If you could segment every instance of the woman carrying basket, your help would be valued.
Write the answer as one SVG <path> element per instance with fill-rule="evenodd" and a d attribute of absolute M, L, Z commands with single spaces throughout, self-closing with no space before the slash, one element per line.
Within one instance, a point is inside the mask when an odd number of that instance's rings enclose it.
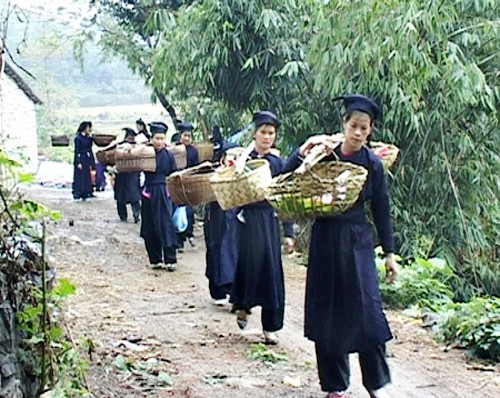
<path fill-rule="evenodd" d="M 206 268 L 205 275 L 209 282 L 209 293 L 216 306 L 222 307 L 228 304 L 237 263 L 237 232 L 238 222 L 236 218 L 237 209 L 222 210 L 217 200 L 206 204 L 204 218 L 203 227 L 206 249 Z M 213 156 L 212 161 L 220 163 L 222 167 L 230 166 L 230 162 L 236 158 L 233 154 L 229 153 L 237 145 L 224 142 L 218 142 Z"/>
<path fill-rule="evenodd" d="M 192 137 L 194 126 L 188 122 L 181 122 L 176 126 L 180 135 L 179 138 L 179 145 L 184 145 L 186 152 L 186 168 L 190 168 L 199 164 L 199 155 L 197 149 L 192 144 Z M 178 245 L 181 252 L 183 249 L 185 240 L 187 240 L 193 248 L 195 246 L 194 233 L 194 224 L 195 220 L 193 207 L 189 206 L 186 206 L 186 210 L 188 221 L 188 226 L 186 230 L 177 234 L 178 238 Z"/>
<path fill-rule="evenodd" d="M 141 206 L 140 202 L 141 198 L 140 177 L 140 172 L 117 172 L 114 177 L 114 182 L 113 186 L 114 190 L 114 198 L 116 202 L 118 215 L 122 222 L 127 222 L 128 217 L 127 204 L 131 205 L 134 221 L 136 224 L 140 222 Z M 125 135 L 124 140 L 118 144 L 130 143 L 128 144 L 134 144 L 137 134 L 132 128 L 123 128 Z"/>
<path fill-rule="evenodd" d="M 84 201 L 93 196 L 91 172 L 95 170 L 95 162 L 94 155 L 92 151 L 92 144 L 93 142 L 91 134 L 92 122 L 85 121 L 80 123 L 74 141 L 74 166 L 73 187 L 72 192 L 74 200 L 80 200 Z"/>
<path fill-rule="evenodd" d="M 326 135 L 310 137 L 290 158 L 285 166 L 285 170 L 293 170 L 299 166 L 303 158 L 316 146 L 323 145 L 326 150 L 335 153 L 324 159 L 349 162 L 365 167 L 368 171 L 368 176 L 359 199 L 348 211 L 336 216 L 317 218 L 312 229 L 306 287 L 305 320 L 305 335 L 315 343 L 318 371 L 322 390 L 328 392 L 327 398 L 342 398 L 349 385 L 350 368 L 348 354 L 358 352 L 364 386 L 372 398 L 389 396 L 383 387 L 391 381 L 385 354 L 385 342 L 393 338 L 383 311 L 374 257 L 374 244 L 372 227 L 367 220 L 364 203 L 369 201 L 381 245 L 386 255 L 386 265 L 389 282 L 393 281 L 398 272 L 398 266 L 394 259 L 394 242 L 388 190 L 382 162 L 365 144 L 370 138 L 375 122 L 380 113 L 378 106 L 369 98 L 359 95 L 346 95 L 342 97 L 346 111 L 343 125 L 345 141 L 339 144 Z"/>
<path fill-rule="evenodd" d="M 177 246 L 175 228 L 172 219 L 172 210 L 173 204 L 166 187 L 166 177 L 177 170 L 175 160 L 172 153 L 165 148 L 165 143 L 166 133 L 168 126 L 162 122 L 154 122 L 150 124 L 151 140 L 156 152 L 156 172 L 145 172 L 145 180 L 144 189 L 142 192 L 142 205 L 141 207 L 142 219 L 140 235 L 144 240 L 150 263 L 152 269 L 161 268 L 165 262 L 167 270 L 171 272 L 176 269 L 176 250 Z"/>
<path fill-rule="evenodd" d="M 280 235 L 279 223 L 276 213 L 267 201 L 263 201 L 242 207 L 238 214 L 238 260 L 230 301 L 233 305 L 232 311 L 237 313 L 237 324 L 243 330 L 247 324 L 247 316 L 252 308 L 256 306 L 262 306 L 261 319 L 265 341 L 269 344 L 277 344 L 277 338 L 275 332 L 283 327 L 285 297 L 284 286 L 284 279 L 281 256 Z M 270 165 L 272 176 L 277 175 L 282 171 L 283 163 L 281 158 L 271 153 L 271 149 L 276 137 L 277 130 L 280 125 L 278 118 L 271 112 L 263 111 L 255 113 L 253 118 L 255 129 L 253 134 L 255 142 L 255 149 L 249 156 L 254 159 L 259 158 L 266 159 Z M 285 230 L 285 236 L 291 239 L 293 232 L 292 223 L 287 223 Z"/>

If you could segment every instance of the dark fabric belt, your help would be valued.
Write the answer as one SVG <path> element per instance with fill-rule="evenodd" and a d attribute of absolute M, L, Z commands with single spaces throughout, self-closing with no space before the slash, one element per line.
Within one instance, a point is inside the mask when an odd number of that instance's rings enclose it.
<path fill-rule="evenodd" d="M 272 206 L 266 201 L 262 201 L 258 202 L 246 205 L 242 207 L 243 209 L 260 208 L 267 208 L 272 209 Z"/>

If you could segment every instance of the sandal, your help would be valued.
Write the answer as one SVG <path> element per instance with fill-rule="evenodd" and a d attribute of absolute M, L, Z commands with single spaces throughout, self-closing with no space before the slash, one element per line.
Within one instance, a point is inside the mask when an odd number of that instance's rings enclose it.
<path fill-rule="evenodd" d="M 390 398 L 390 396 L 386 389 L 382 387 L 383 388 L 381 388 L 377 390 L 373 390 L 369 391 L 370 398 Z"/>
<path fill-rule="evenodd" d="M 273 332 L 265 331 L 263 331 L 266 345 L 277 345 L 278 343 L 278 339 L 277 335 Z"/>
<path fill-rule="evenodd" d="M 238 326 L 241 330 L 245 329 L 248 323 L 248 319 L 247 314 L 245 310 L 238 310 L 237 313 L 237 317 L 236 319 Z"/>
<path fill-rule="evenodd" d="M 344 398 L 346 397 L 344 393 L 345 392 L 329 392 L 325 398 Z"/>

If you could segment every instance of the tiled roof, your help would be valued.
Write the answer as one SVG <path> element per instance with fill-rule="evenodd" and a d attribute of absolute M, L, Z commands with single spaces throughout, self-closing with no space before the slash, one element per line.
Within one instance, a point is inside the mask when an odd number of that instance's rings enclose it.
<path fill-rule="evenodd" d="M 7 63 L 5 63 L 4 71 L 6 75 L 10 77 L 16 84 L 26 95 L 30 100 L 36 104 L 40 104 L 44 103 L 40 100 L 28 85 L 14 69 Z"/>

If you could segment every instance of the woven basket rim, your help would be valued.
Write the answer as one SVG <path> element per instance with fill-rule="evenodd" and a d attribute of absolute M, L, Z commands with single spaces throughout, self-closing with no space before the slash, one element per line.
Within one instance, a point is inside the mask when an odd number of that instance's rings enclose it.
<path fill-rule="evenodd" d="M 226 183 L 236 181 L 247 178 L 249 178 L 258 172 L 259 172 L 262 167 L 270 167 L 268 161 L 264 159 L 253 159 L 245 163 L 248 164 L 250 163 L 255 164 L 260 163 L 260 166 L 255 168 L 250 171 L 236 175 L 234 173 L 236 166 L 230 166 L 223 169 L 216 169 L 214 174 L 212 177 L 211 182 L 216 183 Z M 231 176 L 227 177 L 220 175 L 223 173 L 221 172 L 228 173 L 232 171 L 233 173 Z"/>
<path fill-rule="evenodd" d="M 269 190 L 269 198 L 272 199 L 278 195 L 289 194 L 298 195 L 302 197 L 310 197 L 315 195 L 327 193 L 334 190 L 337 183 L 336 179 L 338 175 L 347 170 L 353 171 L 354 175 L 350 175 L 349 179 L 356 181 L 362 179 L 361 189 L 366 180 L 368 174 L 368 170 L 361 166 L 349 162 L 335 160 L 318 163 L 314 166 L 302 174 L 298 174 L 293 172 L 287 173 L 274 178 Z M 315 171 L 318 169 L 336 169 L 335 177 L 327 178 L 318 177 Z M 307 188 L 312 189 L 319 189 L 313 186 L 307 187 L 307 185 L 313 185 L 309 182 L 301 181 L 295 181 L 301 178 L 311 180 L 318 185 L 322 186 L 323 191 L 319 193 L 312 193 L 306 190 Z M 331 185 L 329 189 L 323 187 Z"/>

